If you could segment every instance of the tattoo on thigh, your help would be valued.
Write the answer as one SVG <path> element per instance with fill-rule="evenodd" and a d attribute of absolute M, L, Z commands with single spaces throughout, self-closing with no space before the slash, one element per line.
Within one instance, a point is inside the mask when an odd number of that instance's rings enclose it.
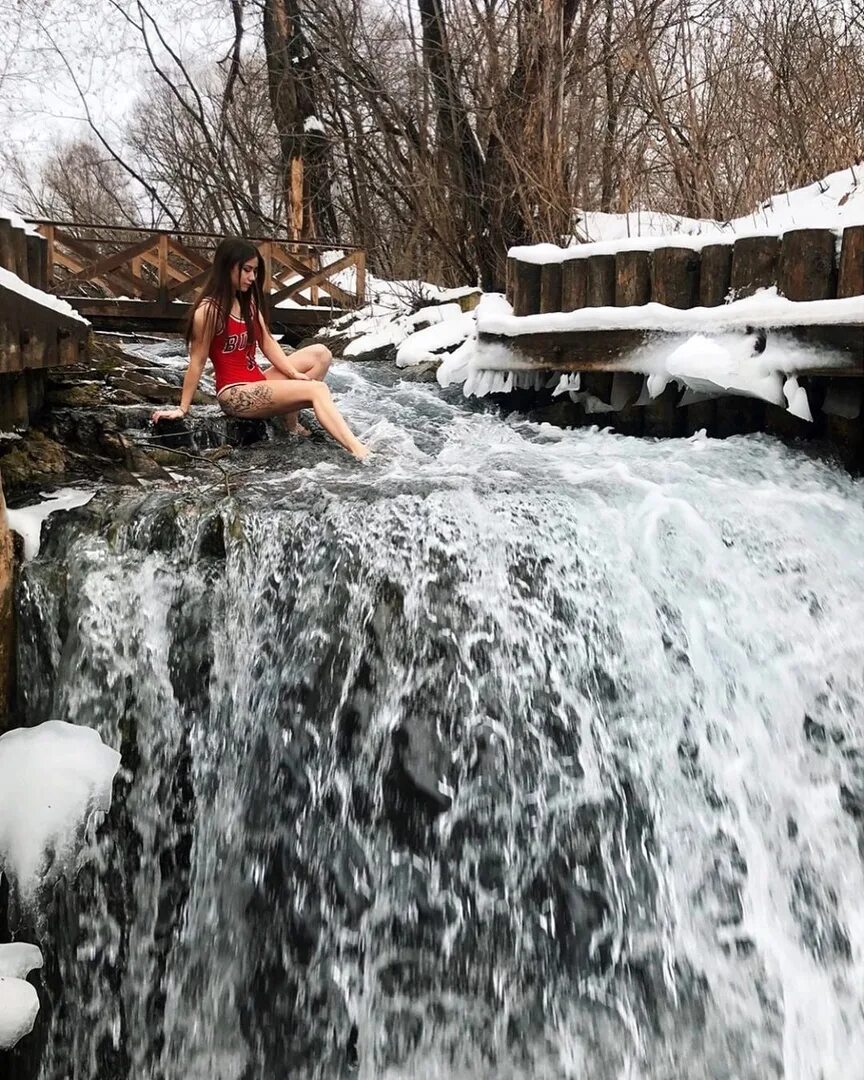
<path fill-rule="evenodd" d="M 252 411 L 272 405 L 273 401 L 272 389 L 266 385 L 254 385 L 250 388 L 241 386 L 226 389 L 220 397 L 220 403 L 224 411 L 238 416 L 242 416 Z"/>

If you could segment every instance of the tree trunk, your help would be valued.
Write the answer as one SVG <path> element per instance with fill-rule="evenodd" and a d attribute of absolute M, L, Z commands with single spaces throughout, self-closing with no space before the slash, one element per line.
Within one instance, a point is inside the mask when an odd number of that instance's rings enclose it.
<path fill-rule="evenodd" d="M 327 138 L 316 112 L 314 86 L 317 60 L 309 48 L 302 30 L 302 18 L 298 0 L 265 0 L 263 12 L 264 39 L 267 61 L 269 95 L 279 142 L 287 221 L 290 234 L 295 240 L 336 239 L 338 230 L 331 194 L 331 157 Z"/>

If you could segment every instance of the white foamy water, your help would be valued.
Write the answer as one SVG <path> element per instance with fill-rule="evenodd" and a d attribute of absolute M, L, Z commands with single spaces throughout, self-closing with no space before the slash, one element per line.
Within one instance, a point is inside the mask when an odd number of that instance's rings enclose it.
<path fill-rule="evenodd" d="M 854 1080 L 864 1055 L 864 878 L 858 844 L 863 815 L 864 488 L 839 470 L 764 438 L 651 442 L 501 419 L 423 384 L 396 384 L 370 369 L 337 368 L 335 396 L 376 455 L 361 467 L 326 442 L 244 451 L 255 473 L 237 496 L 141 493 L 114 507 L 99 499 L 59 528 L 24 576 L 25 690 L 34 719 L 83 717 L 120 751 L 129 776 L 102 831 L 92 875 L 82 886 L 78 934 L 44 944 L 91 1024 L 83 1034 L 54 1021 L 41 1075 L 76 1065 L 83 1076 L 193 1078 L 295 1077 L 695 1080 Z M 452 805 L 433 816 L 398 768 L 402 760 L 429 790 L 451 792 Z"/>

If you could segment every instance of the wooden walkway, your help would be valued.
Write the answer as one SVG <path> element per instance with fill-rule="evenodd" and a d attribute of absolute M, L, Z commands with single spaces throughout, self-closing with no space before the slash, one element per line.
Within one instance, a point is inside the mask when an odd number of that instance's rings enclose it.
<path fill-rule="evenodd" d="M 66 300 L 98 329 L 143 329 L 178 330 L 183 327 L 190 302 L 206 278 L 213 253 L 221 237 L 210 233 L 155 231 L 42 221 L 33 223 L 45 242 L 45 278 L 47 290 Z M 336 310 L 361 306 L 365 297 L 365 252 L 355 247 L 292 242 L 273 238 L 253 238 L 264 263 L 271 318 L 285 329 L 304 332 L 330 322 Z M 350 288 L 344 287 L 334 279 L 349 269 Z M 337 248 L 345 254 L 333 261 L 325 261 L 325 254 Z"/>

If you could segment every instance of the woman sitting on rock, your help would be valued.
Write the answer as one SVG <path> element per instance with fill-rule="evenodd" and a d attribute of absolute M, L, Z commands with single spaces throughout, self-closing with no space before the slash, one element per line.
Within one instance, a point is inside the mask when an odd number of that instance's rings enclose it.
<path fill-rule="evenodd" d="M 299 424 L 299 409 L 311 406 L 321 426 L 358 459 L 364 459 L 370 451 L 355 437 L 333 402 L 329 389 L 323 381 L 330 366 L 331 352 L 322 345 L 311 345 L 287 355 L 273 338 L 267 326 L 263 296 L 264 265 L 254 244 L 239 238 L 225 238 L 217 247 L 209 276 L 192 309 L 187 332 L 189 363 L 183 385 L 179 408 L 158 410 L 152 416 L 153 421 L 186 417 L 208 358 L 213 362 L 217 397 L 221 410 L 231 417 L 259 419 L 283 416 L 289 430 L 304 436 L 309 432 Z M 258 345 L 273 367 L 263 372 L 255 360 Z"/>

